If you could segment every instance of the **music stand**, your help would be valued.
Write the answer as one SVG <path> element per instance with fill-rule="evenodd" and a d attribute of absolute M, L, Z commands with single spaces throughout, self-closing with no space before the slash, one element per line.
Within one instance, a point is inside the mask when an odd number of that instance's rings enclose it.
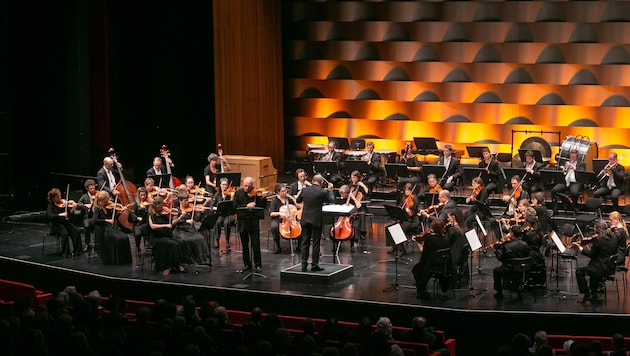
<path fill-rule="evenodd" d="M 386 163 L 384 168 L 386 177 L 390 178 L 395 180 L 400 177 L 409 177 L 410 174 L 406 164 L 402 164 L 390 163 Z"/>
<path fill-rule="evenodd" d="M 242 220 L 260 220 L 264 219 L 264 209 L 260 207 L 240 207 L 236 209 L 237 213 L 237 219 Z M 250 272 L 242 279 L 245 280 L 252 276 L 257 276 L 267 278 L 267 276 L 261 273 L 255 272 L 253 267 L 250 263 L 251 268 Z M 250 241 L 249 247 L 250 251 L 250 258 L 252 259 L 254 258 L 253 249 L 253 241 Z"/>
<path fill-rule="evenodd" d="M 479 238 L 476 230 L 472 229 L 465 233 L 465 238 L 467 239 L 469 247 L 469 261 L 470 259 L 469 266 L 469 295 L 472 299 L 476 296 L 475 291 L 473 284 L 473 258 L 474 252 L 481 249 L 482 245 Z M 482 253 L 479 251 L 479 255 Z M 487 289 L 483 290 L 487 292 Z"/>
<path fill-rule="evenodd" d="M 438 182 L 440 182 L 444 176 L 446 172 L 446 167 L 442 165 L 427 164 L 423 164 L 422 167 L 423 176 L 426 178 L 427 176 L 431 174 L 435 175 Z"/>
<path fill-rule="evenodd" d="M 384 207 L 389 217 L 393 220 L 398 224 L 409 221 L 409 218 L 404 210 L 398 206 L 385 204 Z M 398 259 L 397 246 L 392 239 L 386 237 L 386 246 L 394 246 L 394 251 L 395 259 L 390 259 L 380 260 L 379 263 L 392 262 L 396 262 L 397 264 Z M 405 260 L 403 263 L 408 264 Z"/>
<path fill-rule="evenodd" d="M 542 183 L 546 186 L 550 186 L 552 187 L 559 183 L 565 184 L 565 176 L 563 172 L 559 170 L 541 169 L 540 171 L 541 179 Z"/>
<path fill-rule="evenodd" d="M 313 164 L 313 169 L 315 174 L 319 174 L 323 176 L 336 174 L 339 173 L 339 169 L 337 163 L 333 161 L 314 161 Z"/>
<path fill-rule="evenodd" d="M 416 153 L 425 156 L 425 162 L 427 154 L 436 154 L 438 150 L 437 146 L 436 139 L 432 137 L 414 137 L 413 140 L 416 147 Z"/>
<path fill-rule="evenodd" d="M 480 176 L 484 182 L 486 182 L 490 181 L 490 176 L 486 170 L 485 168 L 473 167 L 464 167 L 463 169 L 464 175 L 463 173 L 464 179 L 464 185 L 468 185 L 472 184 L 472 179 L 476 177 Z"/>
<path fill-rule="evenodd" d="M 483 156 L 483 151 L 485 150 L 489 150 L 488 146 L 466 146 L 466 150 L 470 158 L 480 158 L 480 160 Z"/>
<path fill-rule="evenodd" d="M 521 180 L 526 172 L 527 171 L 523 168 L 522 168 L 502 167 L 505 178 L 506 176 L 506 180 L 511 181 L 511 178 L 518 174 Z M 510 187 L 510 185 L 507 186 Z"/>
<path fill-rule="evenodd" d="M 566 291 L 561 291 L 559 287 L 559 266 L 560 256 L 564 259 L 575 259 L 577 264 L 577 253 L 570 253 L 571 250 L 566 248 L 563 243 L 558 236 L 555 231 L 551 231 L 550 238 L 554 244 L 553 246 L 556 250 L 556 288 L 551 290 L 550 294 L 545 295 L 545 297 L 550 296 L 562 296 L 563 299 L 566 299 L 566 295 L 570 295 L 575 296 L 577 294 Z M 553 261 L 552 263 L 552 272 L 553 270 Z"/>
<path fill-rule="evenodd" d="M 583 187 L 588 187 L 593 190 L 597 189 L 600 185 L 600 183 L 598 179 L 596 174 L 593 172 L 581 171 L 577 171 L 576 169 L 575 174 L 576 181 L 583 184 Z"/>
<path fill-rule="evenodd" d="M 543 163 L 543 158 L 540 150 L 530 149 L 519 149 L 518 152 L 522 163 L 526 162 L 526 160 L 525 155 L 527 151 L 532 151 L 534 154 L 534 159 L 536 162 Z"/>
<path fill-rule="evenodd" d="M 226 172 L 222 173 L 217 173 L 216 176 L 216 181 L 217 187 L 222 178 L 226 178 L 230 187 L 239 187 L 241 184 L 241 172 Z"/>
<path fill-rule="evenodd" d="M 399 222 L 386 226 L 386 241 L 391 239 L 391 243 L 397 246 L 407 242 L 407 238 Z M 398 279 L 398 254 L 395 254 L 394 263 L 395 261 L 395 278 L 394 282 L 390 286 L 382 290 L 384 292 L 391 290 L 398 290 L 400 286 Z M 406 287 L 412 288 L 410 285 Z"/>
<path fill-rule="evenodd" d="M 425 193 L 424 196 L 424 207 L 425 209 L 438 203 L 439 201 L 438 199 L 439 193 Z"/>
<path fill-rule="evenodd" d="M 599 172 L 603 170 L 609 162 L 608 163 L 608 159 L 601 159 L 594 158 L 592 161 L 593 172 Z"/>
<path fill-rule="evenodd" d="M 349 160 L 345 161 L 345 166 L 346 172 L 350 173 L 356 170 L 362 174 L 368 174 L 370 169 L 370 165 L 364 161 L 362 160 Z"/>
<path fill-rule="evenodd" d="M 328 141 L 330 142 L 334 142 L 336 145 L 336 149 L 338 149 L 345 150 L 350 149 L 350 145 L 348 139 L 349 138 L 341 137 L 328 137 Z"/>
<path fill-rule="evenodd" d="M 169 174 L 163 174 L 159 175 L 147 175 L 147 178 L 149 178 L 153 179 L 156 187 L 161 188 L 169 188 L 170 186 L 170 181 L 171 175 Z"/>

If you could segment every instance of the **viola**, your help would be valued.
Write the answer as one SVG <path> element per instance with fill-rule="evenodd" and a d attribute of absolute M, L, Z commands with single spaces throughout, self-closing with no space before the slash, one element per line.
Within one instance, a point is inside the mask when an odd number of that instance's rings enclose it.
<path fill-rule="evenodd" d="M 418 215 L 422 215 L 423 212 L 430 214 L 434 212 L 437 213 L 439 213 L 445 205 L 445 203 L 437 203 L 439 204 L 432 205 L 421 211 Z"/>
<path fill-rule="evenodd" d="M 279 227 L 280 234 L 283 238 L 292 239 L 301 236 L 302 228 L 297 216 L 298 210 L 295 205 L 289 204 L 288 197 L 286 200 L 286 204 L 280 207 L 279 212 L 282 216 L 282 220 Z"/>
<path fill-rule="evenodd" d="M 115 203 L 111 201 L 109 201 L 107 205 L 104 207 L 108 210 L 112 210 L 113 209 L 119 212 L 127 208 L 122 204 L 120 203 Z"/>
<path fill-rule="evenodd" d="M 60 202 L 54 204 L 58 207 L 61 208 L 73 208 L 76 206 L 76 202 L 72 200 L 61 199 Z"/>
<path fill-rule="evenodd" d="M 478 185 L 473 191 L 471 195 L 471 200 L 474 201 L 476 200 L 476 198 L 481 191 L 483 189 L 481 185 Z"/>
<path fill-rule="evenodd" d="M 408 217 L 409 217 L 413 216 L 413 212 L 412 209 L 414 204 L 414 200 L 415 196 L 412 194 L 410 194 L 404 198 L 404 202 L 402 206 L 402 209 L 407 213 Z"/>
<path fill-rule="evenodd" d="M 428 193 L 429 193 L 433 194 L 438 193 L 442 191 L 442 187 L 438 184 L 434 187 L 430 187 L 428 191 Z"/>

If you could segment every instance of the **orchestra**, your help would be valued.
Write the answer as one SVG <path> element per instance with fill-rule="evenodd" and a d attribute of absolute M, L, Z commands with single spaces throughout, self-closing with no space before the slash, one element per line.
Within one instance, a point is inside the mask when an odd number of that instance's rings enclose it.
<path fill-rule="evenodd" d="M 616 263 L 624 262 L 628 230 L 618 209 L 618 198 L 623 194 L 625 169 L 616 153 L 609 153 L 607 164 L 597 173 L 598 186 L 583 184 L 575 172 L 586 172 L 586 164 L 576 149 L 571 149 L 567 158 L 555 168 L 563 174 L 564 180 L 545 185 L 541 171 L 545 163 L 536 161 L 534 151 L 526 150 L 522 175 L 511 175 L 508 185 L 503 185 L 504 171 L 488 148 L 482 148 L 480 162 L 467 165 L 481 170 L 467 181 L 452 144 L 445 144 L 439 152 L 436 165 L 444 167 L 442 177 L 431 173 L 423 176 L 421 161 L 408 141 L 401 152 L 399 161 L 409 174 L 397 178 L 393 190 L 397 192 L 397 206 L 407 217 L 400 223 L 406 235 L 426 242 L 419 249 L 427 248 L 426 236 L 445 238 L 453 250 L 453 259 L 459 277 L 468 275 L 465 230 L 476 226 L 476 217 L 490 222 L 490 230 L 494 232 L 494 241 L 481 250 L 494 249 L 497 257 L 516 252 L 530 257 L 535 268 L 544 269 L 546 235 L 556 228 L 554 218 L 566 197 L 570 204 L 566 209 L 577 212 L 583 194 L 610 200 L 613 208 L 606 224 L 599 220 L 595 233 L 569 247 L 591 258 L 589 266 L 604 257 L 617 256 Z M 165 175 L 172 178 L 172 161 L 167 154 L 154 159 L 141 188 L 125 180 L 122 165 L 111 151 L 94 178 L 85 180 L 84 193 L 75 203 L 56 188 L 50 190 L 47 215 L 52 229 L 62 236 L 62 255 L 75 257 L 94 245 L 104 265 L 129 263 L 131 251 L 125 242 L 134 237 L 138 255 L 149 244 L 154 247 L 155 271 L 167 275 L 172 272 L 186 272 L 185 264 L 211 264 L 211 252 L 219 252 L 221 236 L 225 235 L 225 251 L 229 254 L 231 229 L 237 226 L 243 247 L 243 270 L 262 270 L 259 221 L 239 221 L 236 212 L 237 207 L 264 207 L 268 200 L 260 194 L 268 187 L 255 188 L 253 179 L 249 177 L 233 184 L 224 178 L 217 182 L 217 174 L 230 170 L 230 166 L 219 145 L 217 153 L 209 154 L 203 176 L 198 182 L 190 175 L 174 187 L 155 181 Z M 313 273 L 321 270 L 317 251 L 322 228 L 320 207 L 324 204 L 352 205 L 355 209 L 351 215 L 338 217 L 328 233 L 333 242 L 333 252 L 341 240 L 349 239 L 352 253 L 358 240 L 365 237 L 366 229 L 364 215 L 376 186 L 382 185 L 383 163 L 372 142 L 367 142 L 365 151 L 355 151 L 356 162 L 367 165 L 363 171 L 343 172 L 344 156 L 332 139 L 318 159 L 337 163 L 341 173 L 330 175 L 330 184 L 324 177 L 310 178 L 308 169 L 297 168 L 293 182 L 276 183 L 267 214 L 274 246 L 272 254 L 281 254 L 281 239 L 296 239 L 302 258 L 302 271 L 306 271 L 310 253 Z M 595 284 L 605 271 L 578 269 L 578 283 L 585 302 L 597 299 Z M 79 229 L 68 220 L 72 214 L 80 215 L 85 239 L 82 247 Z M 501 298 L 502 288 L 496 280 L 502 278 L 504 265 L 494 269 L 496 297 Z M 417 280 L 421 281 L 418 296 L 426 298 L 425 280 L 418 271 Z M 203 221 L 210 221 L 211 236 L 206 237 L 201 234 Z M 340 199 L 331 201 L 334 186 L 339 186 Z M 404 254 L 404 246 L 394 246 L 392 252 Z M 482 206 L 493 209 L 493 216 L 487 216 Z M 439 231 L 427 229 L 424 224 L 437 227 Z M 551 202 L 551 213 L 544 202 Z M 590 285 L 585 280 L 589 275 L 591 279 Z"/>

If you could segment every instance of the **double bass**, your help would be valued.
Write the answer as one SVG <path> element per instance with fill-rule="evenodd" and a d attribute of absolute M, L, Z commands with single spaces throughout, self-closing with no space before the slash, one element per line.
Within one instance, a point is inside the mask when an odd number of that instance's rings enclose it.
<path fill-rule="evenodd" d="M 160 148 L 160 153 L 163 158 L 165 166 L 166 166 L 167 173 L 169 176 L 169 187 L 172 191 L 173 190 L 177 187 L 182 184 L 181 180 L 180 180 L 172 175 L 171 166 L 168 161 L 169 160 L 170 152 L 167 148 L 166 145 L 162 145 L 161 150 Z"/>
<path fill-rule="evenodd" d="M 279 230 L 280 234 L 283 238 L 290 239 L 298 238 L 301 235 L 302 229 L 301 225 L 298 219 L 298 210 L 296 206 L 289 203 L 289 198 L 287 193 L 286 204 L 280 207 L 279 212 L 282 216 L 282 220 L 279 226 Z"/>
<path fill-rule="evenodd" d="M 118 169 L 120 177 L 120 181 L 116 184 L 115 189 L 120 193 L 119 196 L 121 203 L 125 206 L 129 206 L 132 202 L 136 194 L 136 186 L 131 182 L 125 180 L 122 170 L 118 168 L 118 163 L 117 156 L 113 148 L 110 148 L 109 151 L 111 157 L 114 161 L 114 166 Z M 120 225 L 129 230 L 133 230 L 133 223 L 129 221 L 129 217 L 128 217 L 130 210 L 128 209 L 123 209 L 119 215 L 117 220 Z"/>

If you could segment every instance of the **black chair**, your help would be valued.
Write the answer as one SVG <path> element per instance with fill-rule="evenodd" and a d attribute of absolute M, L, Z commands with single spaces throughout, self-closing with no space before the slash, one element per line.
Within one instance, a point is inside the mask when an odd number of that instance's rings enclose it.
<path fill-rule="evenodd" d="M 604 296 L 604 302 L 608 301 L 607 300 L 607 293 L 606 282 L 610 282 L 614 283 L 616 289 L 617 297 L 618 302 L 620 299 L 618 280 L 617 279 L 616 274 L 618 271 L 620 265 L 617 264 L 617 256 L 616 254 L 609 257 L 608 262 L 609 266 L 614 265 L 616 266 L 613 272 L 605 276 L 602 281 L 598 290 L 602 292 Z M 625 278 L 625 272 L 624 275 Z"/>
<path fill-rule="evenodd" d="M 504 287 L 510 291 L 510 300 L 512 291 L 516 291 L 519 299 L 522 299 L 522 295 L 527 282 L 528 275 L 531 270 L 532 264 L 531 257 L 527 256 L 529 257 L 513 258 L 510 261 L 510 272 L 504 280 Z"/>
<path fill-rule="evenodd" d="M 44 254 L 45 248 L 45 242 L 47 237 L 51 237 L 55 238 L 56 252 L 57 255 L 61 254 L 61 235 L 53 231 L 49 223 L 49 231 L 43 234 L 42 239 L 42 255 Z"/>
<path fill-rule="evenodd" d="M 588 229 L 592 228 L 594 221 L 601 217 L 601 198 L 590 197 L 586 199 L 585 206 L 585 213 L 577 215 L 575 219 L 576 223 L 581 227 L 583 233 L 585 233 Z"/>
<path fill-rule="evenodd" d="M 431 277 L 433 280 L 433 286 L 434 298 L 437 297 L 438 288 L 438 284 L 442 285 L 445 281 L 449 281 L 447 287 L 442 290 L 446 291 L 451 288 L 454 297 L 455 296 L 454 289 L 452 285 L 452 281 L 453 277 L 452 273 L 453 267 L 452 257 L 450 248 L 444 248 L 436 251 L 434 258 L 431 264 Z"/>

